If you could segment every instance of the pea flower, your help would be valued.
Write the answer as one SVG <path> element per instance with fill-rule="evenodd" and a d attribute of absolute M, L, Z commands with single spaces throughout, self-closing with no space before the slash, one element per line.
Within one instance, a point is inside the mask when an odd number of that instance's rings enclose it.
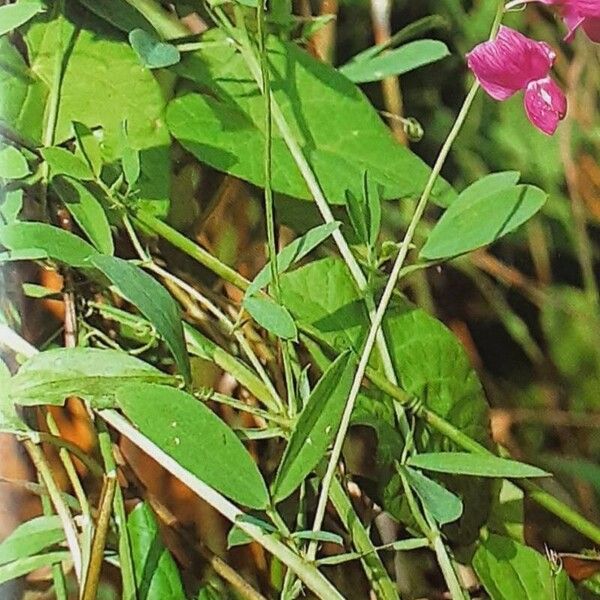
<path fill-rule="evenodd" d="M 468 65 L 483 88 L 493 98 L 500 101 L 508 99 L 519 91 L 524 91 L 524 105 L 526 113 L 531 123 L 548 136 L 554 133 L 560 120 L 564 118 L 568 103 L 563 92 L 549 75 L 556 56 L 551 47 L 543 42 L 537 42 L 510 28 L 501 25 L 496 39 L 477 45 L 467 56 Z"/>
<path fill-rule="evenodd" d="M 514 5 L 526 3 L 532 1 L 536 1 L 556 7 L 568 28 L 568 32 L 566 37 L 566 41 L 571 41 L 577 29 L 581 28 L 593 42 L 600 43 L 600 0 L 513 0 L 507 4 L 508 9 Z"/>

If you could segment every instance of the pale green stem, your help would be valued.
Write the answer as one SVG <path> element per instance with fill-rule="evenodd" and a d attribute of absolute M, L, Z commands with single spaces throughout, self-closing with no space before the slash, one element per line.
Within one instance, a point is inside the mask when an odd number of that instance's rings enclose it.
<path fill-rule="evenodd" d="M 267 534 L 258 527 L 243 520 L 244 513 L 228 500 L 185 469 L 175 460 L 142 434 L 122 416 L 117 412 L 110 410 L 99 411 L 100 416 L 115 429 L 130 441 L 159 463 L 162 467 L 173 475 L 183 483 L 192 491 L 261 545 L 283 563 L 295 572 L 308 588 L 312 590 L 318 597 L 327 600 L 343 600 L 343 596 L 336 589 L 318 570 L 315 566 L 304 559 L 273 535 Z"/>
<path fill-rule="evenodd" d="M 418 202 L 401 245 L 372 323 L 362 352 L 342 418 L 334 443 L 332 452 L 322 484 L 322 488 L 317 507 L 313 531 L 319 531 L 324 517 L 330 485 L 332 481 L 340 458 L 343 445 L 350 422 L 351 416 L 379 330 L 390 301 L 417 227 L 422 217 L 434 186 L 452 146 L 465 121 L 479 88 L 479 84 L 475 82 L 472 86 L 466 98 L 454 124 L 436 160 L 424 190 Z M 503 12 L 503 7 L 499 6 L 492 30 L 492 38 L 496 34 Z M 313 554 L 309 555 L 314 557 L 315 549 L 313 545 Z"/>

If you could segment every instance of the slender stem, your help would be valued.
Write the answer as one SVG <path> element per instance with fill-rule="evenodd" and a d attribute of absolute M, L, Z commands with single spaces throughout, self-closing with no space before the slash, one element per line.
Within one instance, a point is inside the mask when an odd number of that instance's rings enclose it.
<path fill-rule="evenodd" d="M 56 600 L 68 600 L 68 595 L 65 576 L 60 562 L 52 565 L 52 574 L 54 586 L 54 591 Z M 39 486 L 43 490 L 40 495 L 42 507 L 44 515 L 50 515 L 54 514 L 51 502 L 43 485 Z"/>
<path fill-rule="evenodd" d="M 63 499 L 56 483 L 53 478 L 51 470 L 40 448 L 30 440 L 25 440 L 23 444 L 41 478 L 41 479 L 47 490 L 48 494 L 61 521 L 64 530 L 67 543 L 72 558 L 75 574 L 78 581 L 81 582 L 82 557 L 78 539 L 76 527 L 70 512 Z"/>
<path fill-rule="evenodd" d="M 245 291 L 251 283 L 236 271 L 223 263 L 200 246 L 159 219 L 143 211 L 138 211 L 135 215 L 135 220 L 163 238 L 201 264 L 226 281 Z"/>
<path fill-rule="evenodd" d="M 117 529 L 119 536 L 119 548 L 118 548 L 123 591 L 122 596 L 123 600 L 135 600 L 137 596 L 134 568 L 129 533 L 127 527 L 127 517 L 123 495 L 121 488 L 117 485 L 114 495 L 113 508 Z M 106 473 L 116 476 L 117 468 L 112 448 L 112 443 L 109 432 L 105 424 L 102 420 L 97 420 L 98 437 L 101 455 L 104 461 Z"/>
<path fill-rule="evenodd" d="M 273 535 L 264 533 L 260 528 L 243 520 L 244 513 L 223 496 L 200 480 L 184 468 L 170 456 L 143 435 L 120 414 L 111 410 L 104 410 L 99 412 L 101 417 L 130 441 L 158 462 L 165 469 L 187 486 L 192 491 L 261 545 L 296 573 L 306 586 L 314 592 L 319 598 L 335 600 L 343 600 L 343 597 L 329 581 L 320 573 L 316 567 L 294 552 L 285 544 Z"/>
<path fill-rule="evenodd" d="M 268 256 L 270 267 L 274 298 L 277 303 L 281 305 L 281 289 L 277 261 L 277 256 L 272 179 L 272 98 L 270 80 L 270 75 L 266 45 L 265 18 L 266 4 L 267 0 L 259 0 L 257 19 L 262 86 L 262 92 L 264 100 L 265 114 L 264 126 L 265 130 L 264 161 L 264 198 L 267 236 Z M 285 377 L 288 406 L 288 413 L 291 417 L 296 411 L 296 404 L 293 373 L 292 372 L 289 342 L 280 340 Z"/>
<path fill-rule="evenodd" d="M 195 288 L 187 283 L 154 263 L 151 263 L 148 268 L 164 278 L 174 283 L 190 295 L 216 317 L 229 334 L 233 335 L 254 368 L 269 391 L 273 401 L 269 408 L 278 412 L 283 412 L 283 402 L 273 384 L 262 364 L 246 338 L 240 330 L 235 328 L 233 324 L 222 311 L 221 311 Z"/>
<path fill-rule="evenodd" d="M 167 40 L 184 37 L 190 35 L 189 29 L 178 19 L 176 15 L 167 11 L 158 3 L 153 0 L 127 0 L 125 1 L 142 14 L 163 38 Z"/>
<path fill-rule="evenodd" d="M 64 467 L 76 497 L 80 505 L 85 526 L 91 523 L 91 513 L 89 504 L 87 498 L 71 456 L 64 446 L 59 448 L 59 457 Z M 46 412 L 46 420 L 50 433 L 60 440 L 60 432 L 53 416 L 50 412 Z"/>
<path fill-rule="evenodd" d="M 344 526 L 351 535 L 353 545 L 360 557 L 364 570 L 377 597 L 386 600 L 398 600 L 399 596 L 397 590 L 371 541 L 368 533 L 363 526 L 355 511 L 349 498 L 340 481 L 334 477 L 330 490 L 330 497 L 333 505 Z"/>
<path fill-rule="evenodd" d="M 349 395 L 335 440 L 332 452 L 322 484 L 322 488 L 317 507 L 313 530 L 318 531 L 322 525 L 330 486 L 341 455 L 342 448 L 349 425 L 352 413 L 378 333 L 402 268 L 406 258 L 417 227 L 424 212 L 435 183 L 439 175 L 452 146 L 465 121 L 479 88 L 479 84 L 475 81 L 468 94 L 451 130 L 439 153 L 423 192 L 416 207 L 401 245 L 365 342 Z M 496 35 L 503 13 L 503 7 L 500 3 L 492 29 L 492 37 Z M 313 554 L 315 549 L 313 545 Z"/>
<path fill-rule="evenodd" d="M 92 542 L 91 554 L 85 578 L 85 582 L 81 596 L 81 600 L 96 600 L 100 578 L 102 565 L 104 558 L 104 552 L 112 511 L 113 500 L 117 486 L 116 472 L 105 477 L 99 509 L 99 515 L 96 528 Z"/>

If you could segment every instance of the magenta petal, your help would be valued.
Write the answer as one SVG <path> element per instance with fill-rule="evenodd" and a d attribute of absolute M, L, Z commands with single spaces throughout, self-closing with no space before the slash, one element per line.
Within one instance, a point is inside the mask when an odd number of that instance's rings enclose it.
<path fill-rule="evenodd" d="M 590 18 L 600 18 L 600 0 L 570 0 L 569 4 L 571 5 L 573 10 L 583 17 Z"/>
<path fill-rule="evenodd" d="M 470 68 L 486 92 L 496 100 L 504 100 L 513 95 L 516 91 L 524 89 L 530 81 L 546 78 L 555 59 L 555 53 L 548 45 L 542 42 L 537 42 L 508 27 L 502 26 L 495 40 L 479 44 L 467 56 L 467 61 Z"/>
<path fill-rule="evenodd" d="M 567 101 L 565 96 L 561 89 L 550 77 L 529 83 L 525 92 L 524 102 L 527 115 L 532 124 L 546 134 L 551 135 L 555 132 L 559 122 L 565 117 L 567 109 Z"/>
<path fill-rule="evenodd" d="M 582 24 L 582 28 L 585 32 L 589 38 L 592 42 L 600 43 L 600 18 L 586 18 Z"/>

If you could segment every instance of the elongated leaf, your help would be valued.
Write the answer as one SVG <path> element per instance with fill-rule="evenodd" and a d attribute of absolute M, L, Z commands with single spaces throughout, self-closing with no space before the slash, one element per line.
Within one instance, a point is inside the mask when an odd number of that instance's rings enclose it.
<path fill-rule="evenodd" d="M 253 541 L 253 538 L 241 529 L 235 524 L 230 530 L 227 537 L 227 548 L 243 545 L 245 545 Z M 236 520 L 236 523 L 241 522 L 250 523 L 260 528 L 267 533 L 274 533 L 277 529 L 269 523 L 251 515 L 244 515 Z"/>
<path fill-rule="evenodd" d="M 75 120 L 72 124 L 77 144 L 76 156 L 81 156 L 86 162 L 95 177 L 99 177 L 102 166 L 102 156 L 100 146 L 92 130 L 82 123 Z"/>
<path fill-rule="evenodd" d="M 61 147 L 50 147 L 41 149 L 41 153 L 45 161 L 47 162 L 50 169 L 50 176 L 55 177 L 59 175 L 64 175 L 81 180 L 90 180 L 94 179 L 94 175 L 88 164 L 76 155 Z"/>
<path fill-rule="evenodd" d="M 132 558 L 138 598 L 146 600 L 182 600 L 186 598 L 178 569 L 172 556 L 160 538 L 160 532 L 155 518 L 150 508 L 145 502 L 141 502 L 130 513 L 127 520 L 127 528 L 130 540 Z"/>
<path fill-rule="evenodd" d="M 139 268 L 123 260 L 116 257 L 98 255 L 91 258 L 91 264 L 100 270 L 119 290 L 124 297 L 138 308 L 143 315 L 152 323 L 171 351 L 179 369 L 185 380 L 189 382 L 191 378 L 190 364 L 185 345 L 180 311 L 174 300 L 161 284 Z"/>
<path fill-rule="evenodd" d="M 70 556 L 69 552 L 63 551 L 57 551 L 16 560 L 7 564 L 0 566 L 0 584 L 20 577 L 38 569 L 58 563 L 65 560 L 68 560 Z"/>
<path fill-rule="evenodd" d="M 9 179 L 20 179 L 28 175 L 30 171 L 26 158 L 23 155 L 18 149 L 12 146 L 6 146 L 0 149 L 0 178 Z"/>
<path fill-rule="evenodd" d="M 17 257 L 28 258 L 28 253 L 35 257 L 46 257 L 62 262 L 74 267 L 90 267 L 88 259 L 97 254 L 95 248 L 77 236 L 67 231 L 43 223 L 31 222 L 16 222 L 0 227 L 0 244 L 9 250 L 15 252 Z"/>
<path fill-rule="evenodd" d="M 325 531 L 320 531 L 304 530 L 292 533 L 292 538 L 297 539 L 308 540 L 312 540 L 321 542 L 337 544 L 338 545 L 343 546 L 343 539 L 340 535 Z"/>
<path fill-rule="evenodd" d="M 358 88 L 332 67 L 310 56 L 296 45 L 271 37 L 268 43 L 273 93 L 330 203 L 344 204 L 346 189 L 358 196 L 362 193 L 364 172 L 368 171 L 374 182 L 382 185 L 384 199 L 413 197 L 421 193 L 430 169 L 407 148 L 397 143 Z M 218 41 L 222 44 L 185 57 L 176 70 L 183 76 L 193 80 L 211 92 L 206 95 L 190 93 L 171 101 L 167 111 L 167 123 L 173 135 L 200 160 L 212 166 L 258 185 L 263 186 L 264 104 L 255 82 L 242 57 L 223 35 L 216 31 L 203 35 L 204 40 Z M 273 189 L 296 198 L 311 199 L 311 195 L 278 129 L 273 127 Z M 455 195 L 452 189 L 440 179 L 434 191 L 434 198 Z"/>
<path fill-rule="evenodd" d="M 250 508 L 263 509 L 269 504 L 268 493 L 263 479 L 250 455 L 232 430 L 208 408 L 193 397 L 183 391 L 163 386 L 140 384 L 125 387 L 117 392 L 118 405 L 139 430 L 185 468 L 207 484 L 232 499 Z"/>
<path fill-rule="evenodd" d="M 410 486 L 417 495 L 426 509 L 439 524 L 442 525 L 456 521 L 461 515 L 463 511 L 463 505 L 461 499 L 438 483 L 427 477 L 418 471 L 405 467 L 400 469 L 406 478 Z"/>
<path fill-rule="evenodd" d="M 485 477 L 514 478 L 543 477 L 552 475 L 536 467 L 523 463 L 494 456 L 479 455 L 461 452 L 437 452 L 435 453 L 425 453 L 413 456 L 407 462 L 410 466 L 430 471 Z"/>
<path fill-rule="evenodd" d="M 43 11 L 44 7 L 42 3 L 37 1 L 32 1 L 24 2 L 22 1 L 15 4 L 11 4 L 0 7 L 0 36 L 5 34 L 21 26 L 31 19 L 37 14 Z"/>
<path fill-rule="evenodd" d="M 275 501 L 284 500 L 294 491 L 321 460 L 335 437 L 352 382 L 357 360 L 347 351 L 339 356 L 319 380 L 299 418 L 285 451 L 273 485 L 273 494 Z"/>
<path fill-rule="evenodd" d="M 400 75 L 431 63 L 436 62 L 450 55 L 448 48 L 443 42 L 435 40 L 417 40 L 390 51 L 379 54 L 373 58 L 352 61 L 340 68 L 341 72 L 353 82 L 360 83 L 379 81 L 387 77 Z"/>
<path fill-rule="evenodd" d="M 267 298 L 250 297 L 245 299 L 244 303 L 244 307 L 256 322 L 267 330 L 275 335 L 284 339 L 295 339 L 297 336 L 297 329 L 294 321 L 289 312 L 285 307 L 278 304 Z"/>
<path fill-rule="evenodd" d="M 127 383 L 151 382 L 168 384 L 173 382 L 173 377 L 163 374 L 152 366 L 123 352 L 108 349 L 80 348 L 55 349 L 42 352 L 29 359 L 9 382 L 9 396 L 12 402 L 22 405 L 36 405 L 41 404 L 62 405 L 67 397 L 74 395 L 84 398 L 97 407 L 112 407 L 119 387 Z"/>
<path fill-rule="evenodd" d="M 20 525 L 6 538 L 0 544 L 0 565 L 31 556 L 64 540 L 64 534 L 59 517 L 55 515 L 51 516 L 43 516 L 34 518 Z"/>
<path fill-rule="evenodd" d="M 113 239 L 107 216 L 102 206 L 98 200 L 86 186 L 72 179 L 60 177 L 53 180 L 53 187 L 75 220 L 96 248 L 102 253 L 112 255 L 114 251 Z"/>
<path fill-rule="evenodd" d="M 578 596 L 564 569 L 553 571 L 548 559 L 534 550 L 511 539 L 492 534 L 480 545 L 473 559 L 473 565 L 478 577 L 492 600 L 572 600 L 578 600 Z"/>
<path fill-rule="evenodd" d="M 290 266 L 302 259 L 332 234 L 336 230 L 339 228 L 340 222 L 326 223 L 312 229 L 302 236 L 296 239 L 280 251 L 277 256 L 277 269 L 280 274 L 288 270 Z M 271 283 L 271 270 L 268 263 L 256 276 L 246 291 L 246 297 L 251 296 Z"/>
<path fill-rule="evenodd" d="M 433 260 L 453 257 L 490 244 L 507 234 L 513 231 L 539 211 L 546 201 L 547 195 L 537 187 L 526 185 L 518 185 L 475 198 L 471 192 L 454 200 L 432 231 L 420 254 L 423 258 Z"/>

